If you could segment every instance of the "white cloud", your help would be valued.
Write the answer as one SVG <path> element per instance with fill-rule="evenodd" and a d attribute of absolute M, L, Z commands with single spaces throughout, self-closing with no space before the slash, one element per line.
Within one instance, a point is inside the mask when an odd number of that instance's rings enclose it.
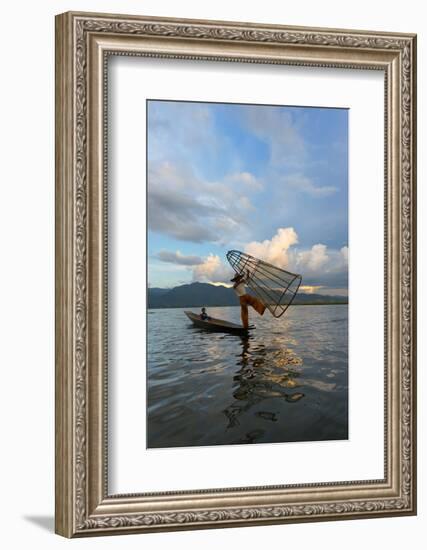
<path fill-rule="evenodd" d="M 174 263 L 172 264 L 191 266 L 197 265 L 203 263 L 203 259 L 199 256 L 185 255 L 178 250 L 175 252 L 165 250 L 161 250 L 160 252 L 155 255 L 155 257 L 163 262 Z"/>
<path fill-rule="evenodd" d="M 210 150 L 216 150 L 220 145 L 217 134 L 214 130 L 214 126 L 212 114 L 208 104 L 167 101 L 150 101 L 148 110 L 149 146 L 149 154 L 150 162 L 168 159 L 175 161 L 188 157 L 190 151 L 193 151 L 195 147 Z"/>
<path fill-rule="evenodd" d="M 253 210 L 253 206 L 248 196 L 233 188 L 226 178 L 219 182 L 203 180 L 195 175 L 191 168 L 165 161 L 165 162 L 151 162 L 148 177 L 148 224 L 150 229 L 179 240 L 200 243 L 207 242 L 224 243 L 231 239 L 244 238 L 249 228 L 248 213 Z"/>
<path fill-rule="evenodd" d="M 294 247 L 298 242 L 298 236 L 293 227 L 278 229 L 276 234 L 269 240 L 265 240 L 261 242 L 255 241 L 248 243 L 244 248 L 245 252 L 255 257 L 282 268 L 303 275 L 303 282 L 308 286 L 322 285 L 327 286 L 333 285 L 347 287 L 348 259 L 348 247 L 344 246 L 340 250 L 330 249 L 324 244 L 320 243 L 315 244 L 308 250 L 299 250 Z"/>
<path fill-rule="evenodd" d="M 267 262 L 278 266 L 284 268 L 289 264 L 288 252 L 289 248 L 298 242 L 298 237 L 296 231 L 291 227 L 286 228 L 279 228 L 275 236 L 270 240 L 265 240 L 261 242 L 253 241 L 246 245 L 244 251 L 249 254 L 255 257 L 263 260 Z"/>
<path fill-rule="evenodd" d="M 294 261 L 300 270 L 301 271 L 306 270 L 313 272 L 315 272 L 325 267 L 328 262 L 329 258 L 326 245 L 322 244 L 317 244 L 312 246 L 312 248 L 306 251 L 300 252 L 295 255 Z"/>
<path fill-rule="evenodd" d="M 310 285 L 318 283 L 329 285 L 347 285 L 348 261 L 348 247 L 344 246 L 340 250 L 330 249 L 324 244 L 319 243 L 312 246 L 310 249 L 302 251 L 294 251 L 291 257 L 291 264 L 290 269 L 302 274 L 306 281 L 310 281 Z"/>
<path fill-rule="evenodd" d="M 228 182 L 236 184 L 241 184 L 245 187 L 251 190 L 257 191 L 261 191 L 263 189 L 263 185 L 254 175 L 249 172 L 238 172 L 230 175 L 226 178 Z"/>
<path fill-rule="evenodd" d="M 294 119 L 291 113 L 279 108 L 258 106 L 254 108 L 250 106 L 243 110 L 244 116 L 244 122 L 251 132 L 270 146 L 271 160 L 274 164 L 278 165 L 299 163 L 306 155 L 306 145 L 299 129 L 295 123 Z"/>
<path fill-rule="evenodd" d="M 218 255 L 210 254 L 205 258 L 203 263 L 193 267 L 193 281 L 205 282 L 220 283 L 229 282 L 233 275 L 233 271 L 231 267 L 224 264 Z"/>
<path fill-rule="evenodd" d="M 301 290 L 305 292 L 315 292 L 320 291 L 327 294 L 329 288 L 336 287 L 336 294 L 347 287 L 348 247 L 344 246 L 340 250 L 330 249 L 324 244 L 318 243 L 306 250 L 299 250 L 294 247 L 298 242 L 298 235 L 293 227 L 278 229 L 276 234 L 269 240 L 250 242 L 243 247 L 245 252 L 255 257 L 294 273 L 300 273 L 303 278 L 303 285 Z M 174 252 L 163 250 L 155 256 L 164 262 L 168 262 L 191 271 L 193 281 L 206 282 L 217 284 L 228 284 L 233 274 L 231 266 L 220 256 L 212 253 L 205 257 L 185 255 L 178 250 Z"/>
<path fill-rule="evenodd" d="M 178 250 L 174 252 L 172 251 L 162 250 L 154 256 L 157 259 L 170 264 L 174 264 L 174 269 L 186 269 L 192 273 L 192 280 L 199 282 L 208 282 L 214 284 L 228 284 L 234 273 L 232 268 L 217 255 L 211 254 L 203 258 L 199 256 L 185 255 Z M 165 265 L 161 271 L 167 270 Z"/>
<path fill-rule="evenodd" d="M 245 210 L 254 210 L 255 208 L 248 197 L 246 196 L 242 196 L 238 198 L 238 204 Z"/>
<path fill-rule="evenodd" d="M 316 186 L 311 179 L 303 175 L 298 173 L 287 176 L 283 179 L 285 185 L 289 185 L 293 187 L 297 190 L 308 194 L 315 197 L 321 197 L 328 196 L 337 192 L 338 188 L 331 186 Z"/>

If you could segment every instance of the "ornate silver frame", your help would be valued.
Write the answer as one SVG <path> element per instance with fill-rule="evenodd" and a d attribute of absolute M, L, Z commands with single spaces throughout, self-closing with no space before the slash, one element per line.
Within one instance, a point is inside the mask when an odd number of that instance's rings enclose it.
<path fill-rule="evenodd" d="M 86 13 L 66 13 L 56 17 L 56 511 L 56 532 L 66 537 L 310 521 L 406 515 L 416 514 L 416 426 L 415 422 L 416 310 L 416 205 L 415 185 L 416 165 L 416 36 L 408 34 L 289 27 L 229 22 L 185 20 Z M 109 495 L 107 486 L 106 419 L 106 324 L 105 173 L 106 61 L 107 55 L 132 55 L 255 63 L 289 64 L 322 67 L 366 68 L 385 72 L 385 181 L 386 197 L 385 220 L 386 283 L 385 446 L 385 479 L 288 486 L 123 495 Z"/>

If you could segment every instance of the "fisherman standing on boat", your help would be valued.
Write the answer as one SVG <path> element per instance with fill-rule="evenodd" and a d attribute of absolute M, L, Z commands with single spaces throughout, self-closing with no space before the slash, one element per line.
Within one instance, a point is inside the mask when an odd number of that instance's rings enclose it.
<path fill-rule="evenodd" d="M 243 326 L 247 329 L 249 325 L 248 305 L 251 305 L 260 315 L 264 314 L 266 307 L 259 299 L 251 295 L 247 294 L 245 285 L 250 277 L 248 270 L 246 273 L 246 277 L 242 274 L 236 274 L 230 281 L 234 283 L 233 288 L 239 298 L 241 309 L 241 317 Z"/>

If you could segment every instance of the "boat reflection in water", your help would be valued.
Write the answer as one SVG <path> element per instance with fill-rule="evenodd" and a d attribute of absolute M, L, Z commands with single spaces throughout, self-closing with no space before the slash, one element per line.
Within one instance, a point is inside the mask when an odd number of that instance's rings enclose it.
<path fill-rule="evenodd" d="M 245 336 L 212 332 L 189 325 L 182 310 L 156 310 L 149 318 L 148 328 L 147 425 L 147 446 L 151 448 L 327 440 L 348 439 L 347 308 L 342 306 L 305 306 L 291 308 L 285 317 L 277 319 L 266 316 L 256 319 L 256 330 Z M 240 308 L 210 308 L 209 315 L 239 323 Z"/>

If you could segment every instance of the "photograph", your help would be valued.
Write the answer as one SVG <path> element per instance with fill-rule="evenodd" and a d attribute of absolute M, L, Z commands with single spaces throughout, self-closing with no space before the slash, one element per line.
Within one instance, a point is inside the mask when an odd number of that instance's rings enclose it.
<path fill-rule="evenodd" d="M 54 408 L 55 464 L 48 470 L 55 478 L 54 533 L 70 538 L 172 532 L 215 529 L 217 535 L 248 527 L 274 526 L 299 544 L 301 530 L 337 530 L 359 546 L 360 527 L 350 520 L 398 517 L 417 536 L 422 532 L 417 515 L 417 176 L 417 37 L 420 18 L 410 10 L 395 11 L 383 2 L 358 29 L 353 27 L 361 8 L 345 9 L 345 18 L 314 3 L 298 17 L 263 8 L 255 12 L 228 4 L 228 11 L 193 10 L 148 8 L 145 14 L 68 11 L 55 15 L 55 60 L 49 47 L 50 64 L 36 64 L 55 89 L 55 113 L 48 93 L 30 105 L 40 119 L 43 101 L 54 116 L 55 213 Z M 31 208 L 40 222 L 48 220 L 33 200 L 22 201 L 22 186 L 8 185 L 17 192 L 20 208 Z M 46 166 L 46 155 L 36 150 L 38 161 L 12 163 L 13 181 L 17 167 Z M 31 137 L 19 155 L 52 142 Z M 389 539 L 404 547 L 406 529 L 395 528 Z M 9 134 L 28 137 L 28 116 L 12 119 L 26 129 Z M 372 520 L 366 541 L 384 536 Z M 43 115 L 36 129 L 52 126 Z"/>
<path fill-rule="evenodd" d="M 328 107 L 224 103 L 154 99 L 147 99 L 146 158 L 147 182 L 147 373 L 147 448 L 162 448 L 348 440 L 349 434 L 348 301 L 349 234 L 348 229 L 348 149 L 349 109 Z"/>

